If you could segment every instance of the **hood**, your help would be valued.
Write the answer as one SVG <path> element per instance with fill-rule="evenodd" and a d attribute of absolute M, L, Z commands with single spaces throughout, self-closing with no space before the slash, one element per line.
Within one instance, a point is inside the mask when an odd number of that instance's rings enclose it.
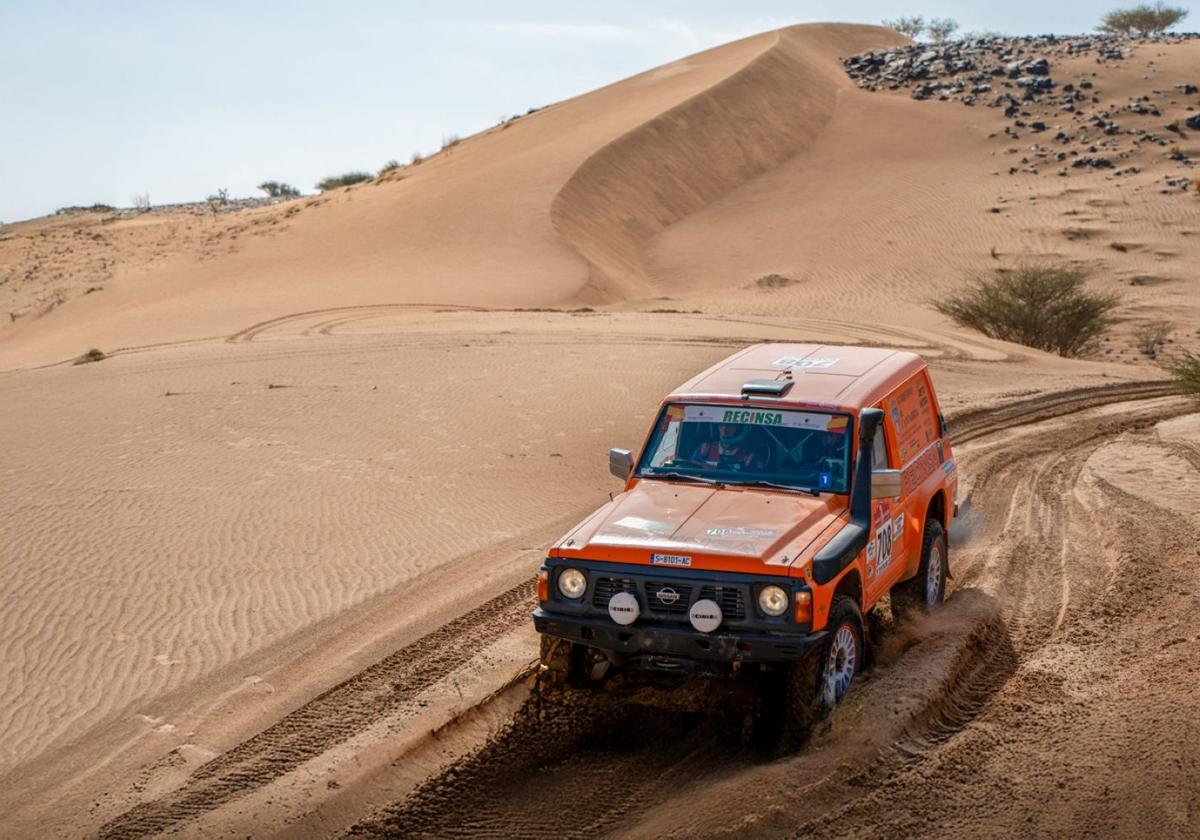
<path fill-rule="evenodd" d="M 554 554 L 597 560 L 682 566 L 741 572 L 763 566 L 776 566 L 767 573 L 779 574 L 805 556 L 806 550 L 846 509 L 846 498 L 837 496 L 815 497 L 798 493 L 727 486 L 722 488 L 644 479 L 590 516 L 556 545 Z"/>

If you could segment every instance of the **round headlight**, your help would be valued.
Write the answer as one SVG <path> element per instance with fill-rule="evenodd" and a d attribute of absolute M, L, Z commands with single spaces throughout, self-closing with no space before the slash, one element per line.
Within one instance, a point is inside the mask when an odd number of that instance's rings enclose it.
<path fill-rule="evenodd" d="M 766 615 L 773 617 L 781 616 L 786 612 L 788 605 L 788 596 L 784 589 L 778 586 L 771 585 L 763 587 L 759 592 L 758 601 L 760 610 Z"/>
<path fill-rule="evenodd" d="M 585 575 L 582 571 L 572 568 L 567 568 L 559 573 L 557 581 L 558 589 L 563 596 L 572 600 L 581 598 L 585 594 L 587 584 Z"/>

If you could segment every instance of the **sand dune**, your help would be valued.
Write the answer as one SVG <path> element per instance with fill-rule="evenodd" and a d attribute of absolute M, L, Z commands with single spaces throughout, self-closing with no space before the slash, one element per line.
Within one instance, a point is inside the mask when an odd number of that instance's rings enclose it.
<path fill-rule="evenodd" d="M 932 360 L 944 406 L 957 413 L 1046 391 L 1161 376 L 1130 340 L 1137 324 L 1169 318 L 1185 343 L 1200 324 L 1200 232 L 1194 195 L 1160 195 L 1159 150 L 1142 150 L 1145 172 L 1119 180 L 1101 173 L 1019 178 L 1005 172 L 1036 141 L 1000 137 L 997 111 L 860 90 L 842 70 L 841 57 L 901 43 L 894 31 L 868 26 L 808 25 L 762 34 L 672 63 L 475 135 L 425 161 L 346 190 L 230 215 L 63 216 L 6 226 L 1 240 L 0 425 L 12 445 L 1 468 L 0 811 L 24 831 L 47 825 L 82 834 L 169 790 L 194 770 L 345 679 L 528 579 L 548 542 L 613 488 L 602 455 L 612 445 L 636 445 L 662 392 L 736 348 L 761 340 L 862 343 L 914 349 Z M 970 273 L 1044 256 L 1089 266 L 1096 287 L 1122 292 L 1124 322 L 1097 358 L 1070 361 L 986 339 L 950 325 L 929 303 Z M 1186 80 L 1200 57 L 1200 42 L 1139 47 L 1126 63 L 1063 65 L 1062 74 L 1089 73 L 1114 102 Z M 531 652 L 507 637 L 494 656 L 472 666 L 473 689 L 526 663 Z M 372 730 L 370 768 L 386 775 L 389 733 Z M 62 365 L 93 346 L 110 355 L 100 364 Z M 295 783 L 305 797 L 330 794 L 313 774 Z M 457 684 L 444 683 L 434 705 L 449 717 Z M 1125 467 L 1120 450 L 1101 466 L 1115 476 Z M 279 816 L 293 800 L 269 788 Z M 304 761 L 331 761 L 313 746 Z"/>

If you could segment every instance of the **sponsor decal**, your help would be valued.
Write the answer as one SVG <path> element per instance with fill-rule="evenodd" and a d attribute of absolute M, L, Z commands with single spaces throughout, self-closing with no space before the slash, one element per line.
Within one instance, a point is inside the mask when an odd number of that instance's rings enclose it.
<path fill-rule="evenodd" d="M 660 565 L 682 567 L 690 567 L 692 563 L 692 557 L 684 555 L 660 554 L 651 554 L 651 565 Z"/>
<path fill-rule="evenodd" d="M 837 358 L 817 358 L 807 357 L 785 356 L 773 362 L 773 366 L 788 368 L 813 369 L 823 369 L 832 367 L 841 359 Z"/>
<path fill-rule="evenodd" d="M 759 410 L 708 405 L 688 405 L 680 407 L 683 412 L 683 421 L 689 423 L 739 424 L 819 430 L 844 433 L 848 425 L 848 418 L 844 415 L 835 415 L 815 412 Z"/>
<path fill-rule="evenodd" d="M 906 496 L 915 491 L 940 465 L 938 454 L 934 446 L 930 446 L 915 460 L 905 468 L 902 474 L 902 493 Z"/>
<path fill-rule="evenodd" d="M 720 528 L 710 528 L 705 531 L 705 536 L 718 538 L 741 539 L 770 539 L 776 537 L 776 532 L 772 530 L 756 528 L 734 527 L 724 527 Z"/>
<path fill-rule="evenodd" d="M 891 518 L 891 502 L 885 501 L 877 504 L 874 517 L 874 535 L 866 550 L 868 576 L 873 578 L 884 573 L 890 566 L 895 546 L 902 540 L 905 520 L 905 515 L 902 511 Z"/>
<path fill-rule="evenodd" d="M 952 460 L 945 463 L 942 468 L 944 473 L 949 474 L 955 468 L 956 464 L 954 460 Z"/>

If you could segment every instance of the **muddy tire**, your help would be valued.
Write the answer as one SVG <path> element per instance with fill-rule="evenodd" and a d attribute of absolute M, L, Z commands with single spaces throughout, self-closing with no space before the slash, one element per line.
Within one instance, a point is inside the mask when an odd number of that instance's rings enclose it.
<path fill-rule="evenodd" d="M 945 596 L 948 565 L 948 547 L 945 532 L 940 522 L 932 518 L 926 518 L 918 572 L 912 579 L 896 584 L 891 591 L 892 612 L 897 621 L 916 614 L 931 612 L 943 603 Z"/>
<path fill-rule="evenodd" d="M 865 662 L 865 643 L 861 611 L 853 598 L 839 594 L 833 599 L 828 626 L 829 636 L 813 654 L 797 662 L 762 671 L 755 685 L 752 745 L 762 755 L 797 749 L 809 738 L 816 723 L 843 699 Z"/>
<path fill-rule="evenodd" d="M 539 677 L 544 684 L 550 686 L 565 684 L 574 687 L 596 686 L 609 672 L 608 661 L 602 654 L 585 646 L 552 636 L 540 635 L 540 660 L 542 667 Z"/>

